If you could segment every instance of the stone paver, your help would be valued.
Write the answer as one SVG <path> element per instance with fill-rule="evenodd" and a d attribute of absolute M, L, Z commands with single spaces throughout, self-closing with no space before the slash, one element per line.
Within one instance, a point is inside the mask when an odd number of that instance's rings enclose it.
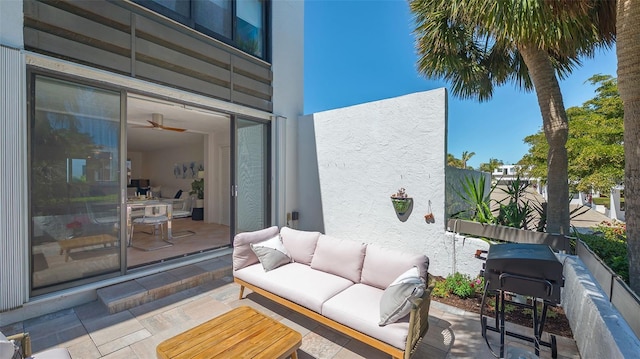
<path fill-rule="evenodd" d="M 156 357 L 155 348 L 161 342 L 231 309 L 243 305 L 249 305 L 295 329 L 303 335 L 303 343 L 298 352 L 299 359 L 352 359 L 365 358 L 370 359 L 385 358 L 389 356 L 365 344 L 344 335 L 249 291 L 243 300 L 238 300 L 239 286 L 233 283 L 231 277 L 224 278 L 115 314 L 110 314 L 97 301 L 30 320 L 0 328 L 8 334 L 24 330 L 29 332 L 34 340 L 33 347 L 36 352 L 53 347 L 67 347 L 74 358 L 84 359 L 103 358 L 152 359 Z M 492 358 L 491 354 L 480 332 L 480 320 L 478 315 L 432 301 L 430 313 L 430 329 L 419 345 L 413 358 L 428 359 L 478 358 Z M 566 338 L 558 338 L 559 359 L 580 358 L 573 340 Z M 532 345 L 519 343 L 509 337 L 508 344 L 526 350 L 533 351 Z M 498 350 L 498 333 L 490 333 L 489 337 L 494 348 Z M 542 347 L 541 358 L 550 358 L 550 350 Z"/>

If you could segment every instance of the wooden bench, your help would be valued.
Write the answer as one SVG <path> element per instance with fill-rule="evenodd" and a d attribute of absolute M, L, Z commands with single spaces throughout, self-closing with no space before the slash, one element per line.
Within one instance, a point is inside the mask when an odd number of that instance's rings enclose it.
<path fill-rule="evenodd" d="M 101 234 L 98 235 L 79 237 L 62 240 L 58 241 L 60 248 L 60 255 L 65 254 L 65 262 L 68 261 L 71 250 L 81 248 L 99 245 L 103 245 L 105 247 L 110 244 L 111 246 L 115 246 L 119 240 L 115 236 L 108 234 Z"/>

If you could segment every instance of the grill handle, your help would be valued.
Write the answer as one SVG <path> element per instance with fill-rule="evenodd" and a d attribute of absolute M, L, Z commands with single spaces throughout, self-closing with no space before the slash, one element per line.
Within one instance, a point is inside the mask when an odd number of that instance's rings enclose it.
<path fill-rule="evenodd" d="M 528 277 L 516 275 L 508 273 L 502 273 L 499 277 L 500 284 L 501 288 L 505 286 L 505 281 L 511 278 L 524 281 L 529 281 L 543 284 L 547 291 L 547 297 L 551 296 L 553 292 L 553 287 L 551 283 L 547 280 Z"/>

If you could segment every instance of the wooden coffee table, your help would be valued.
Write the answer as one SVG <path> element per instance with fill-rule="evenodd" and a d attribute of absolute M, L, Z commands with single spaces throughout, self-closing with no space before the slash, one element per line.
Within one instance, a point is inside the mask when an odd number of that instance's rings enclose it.
<path fill-rule="evenodd" d="M 297 350 L 301 344 L 302 338 L 301 334 L 248 306 L 244 306 L 235 309 L 164 341 L 157 346 L 157 357 L 162 359 L 173 358 L 259 358 L 271 359 L 292 357 L 290 358 L 297 359 Z"/>

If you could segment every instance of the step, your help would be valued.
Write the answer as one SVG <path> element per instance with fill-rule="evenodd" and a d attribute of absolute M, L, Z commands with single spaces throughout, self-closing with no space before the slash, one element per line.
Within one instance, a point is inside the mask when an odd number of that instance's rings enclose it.
<path fill-rule="evenodd" d="M 97 293 L 98 299 L 108 310 L 112 314 L 127 310 L 134 307 L 210 282 L 232 274 L 232 265 L 231 254 L 173 269 L 98 289 Z"/>

